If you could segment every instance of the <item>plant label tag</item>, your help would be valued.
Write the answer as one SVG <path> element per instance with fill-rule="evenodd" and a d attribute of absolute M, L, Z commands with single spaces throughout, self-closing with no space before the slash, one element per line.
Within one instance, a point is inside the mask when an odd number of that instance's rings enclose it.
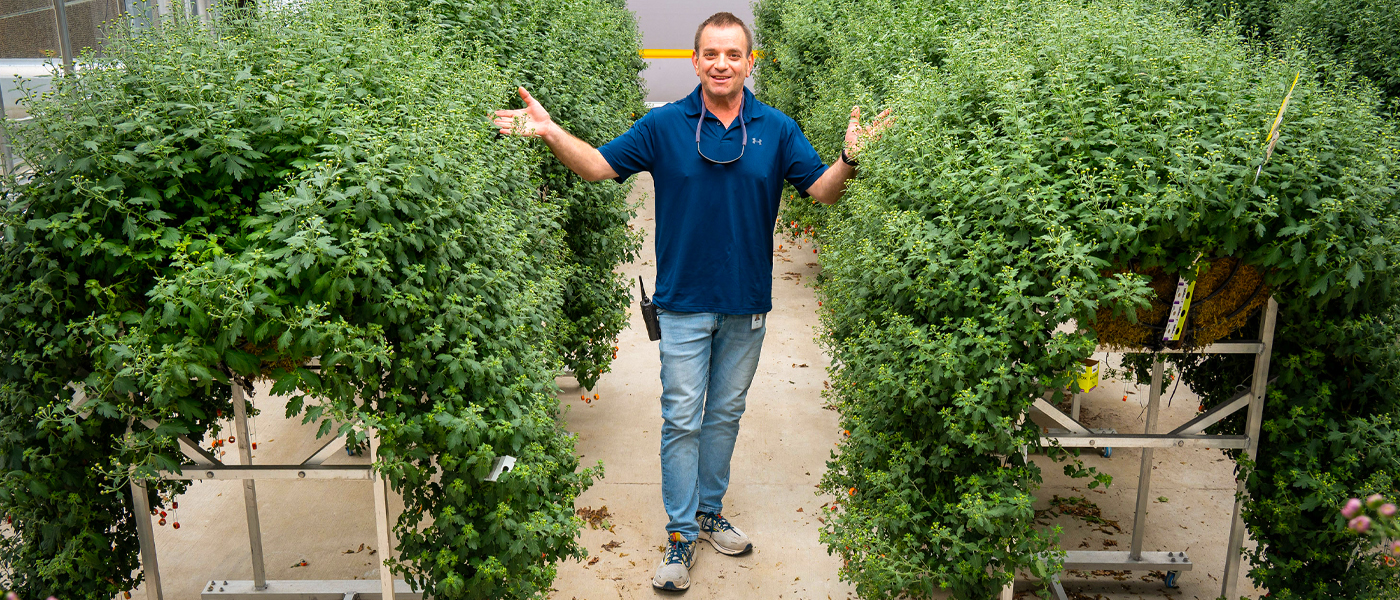
<path fill-rule="evenodd" d="M 765 315 L 761 314 L 752 315 L 751 322 L 751 330 L 757 330 L 763 327 Z"/>
<path fill-rule="evenodd" d="M 499 476 L 511 470 L 516 462 L 516 458 L 511 456 L 499 456 L 494 459 L 490 473 L 483 481 L 496 481 Z"/>

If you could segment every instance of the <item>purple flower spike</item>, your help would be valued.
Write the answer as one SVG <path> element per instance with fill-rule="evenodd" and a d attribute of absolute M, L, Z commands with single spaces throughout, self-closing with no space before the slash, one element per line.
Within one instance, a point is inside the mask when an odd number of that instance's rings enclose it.
<path fill-rule="evenodd" d="M 1379 506 L 1385 500 L 1383 496 L 1379 494 L 1373 494 L 1367 498 L 1366 503 L 1369 508 L 1375 508 Z"/>
<path fill-rule="evenodd" d="M 1378 510 L 1378 512 L 1381 516 L 1388 517 L 1393 517 L 1397 511 L 1396 505 L 1392 503 L 1383 504 Z"/>
<path fill-rule="evenodd" d="M 1361 509 L 1362 505 L 1361 501 L 1357 498 L 1350 498 L 1341 511 L 1344 517 L 1349 519 L 1355 517 L 1359 510 Z"/>
<path fill-rule="evenodd" d="M 1358 533 L 1365 533 L 1371 525 L 1371 519 L 1365 515 L 1354 517 L 1348 524 L 1347 526 Z"/>

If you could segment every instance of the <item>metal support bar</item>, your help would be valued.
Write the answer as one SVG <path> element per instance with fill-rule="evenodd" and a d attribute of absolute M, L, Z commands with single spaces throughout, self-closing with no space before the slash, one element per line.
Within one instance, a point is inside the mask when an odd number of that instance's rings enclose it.
<path fill-rule="evenodd" d="M 1263 404 L 1267 394 L 1268 378 L 1278 306 L 1274 299 L 1270 298 L 1262 318 L 1261 337 L 1263 348 L 1256 356 L 1251 388 L 1246 430 L 1248 441 L 1244 454 L 1249 459 L 1255 459 L 1259 441 L 1259 434 L 1262 422 Z M 1222 595 L 1227 598 L 1237 597 L 1236 593 L 1240 573 L 1241 551 L 1245 529 L 1241 514 L 1243 496 L 1246 491 L 1245 478 L 1237 478 L 1237 491 L 1227 548 L 1225 570 L 1222 580 Z"/>
<path fill-rule="evenodd" d="M 182 454 L 193 462 L 195 466 L 225 466 L 214 455 L 204 450 L 197 444 L 185 435 L 178 435 L 177 444 Z M 159 427 L 159 423 L 150 419 L 140 421 L 144 426 L 154 431 Z M 165 471 L 161 471 L 161 479 L 195 479 L 198 477 L 164 477 Z"/>
<path fill-rule="evenodd" d="M 1052 574 L 1051 577 L 1052 592 L 1055 594 L 1056 600 L 1069 600 L 1058 575 L 1059 574 Z"/>
<path fill-rule="evenodd" d="M 342 434 L 326 443 L 322 448 L 302 462 L 302 465 L 314 466 L 323 464 L 327 460 L 346 447 L 346 435 Z"/>
<path fill-rule="evenodd" d="M 266 578 L 255 482 L 253 479 L 244 479 L 243 483 L 254 581 L 254 589 L 266 589 Z M 242 465 L 252 466 L 252 457 L 248 434 L 245 393 L 241 385 L 234 381 L 232 388 L 232 401 L 235 412 L 235 427 L 238 447 Z"/>
<path fill-rule="evenodd" d="M 1252 390 L 1244 390 L 1225 402 L 1214 407 L 1189 421 L 1171 432 L 1172 434 L 1187 435 L 1195 435 L 1200 434 L 1207 428 L 1217 423 L 1245 407 L 1249 404 L 1252 398 Z"/>
<path fill-rule="evenodd" d="M 1200 348 L 1184 350 L 1167 348 L 1153 352 L 1140 349 L 1131 349 L 1127 350 L 1105 346 L 1096 347 L 1096 352 L 1122 352 L 1145 353 L 1174 354 L 1188 353 L 1193 354 L 1258 354 L 1266 351 L 1268 345 L 1260 341 L 1233 341 L 1229 342 L 1219 342 Z"/>
<path fill-rule="evenodd" d="M 1047 435 L 1041 437 L 1041 446 L 1049 446 L 1057 442 L 1061 447 L 1070 448 L 1179 448 L 1183 447 L 1200 448 L 1243 449 L 1247 444 L 1247 436 L 1237 435 L 1188 435 L 1166 434 L 1106 434 L 1093 433 L 1086 435 Z"/>
<path fill-rule="evenodd" d="M 1079 422 L 1081 411 L 1081 403 L 1083 392 L 1073 393 L 1071 413 L 1070 417 L 1076 422 Z"/>
<path fill-rule="evenodd" d="M 1089 429 L 1085 427 L 1074 419 L 1062 412 L 1043 398 L 1036 398 L 1031 408 L 1033 420 L 1036 415 L 1041 415 L 1060 428 L 1076 434 L 1087 435 L 1091 433 Z"/>
<path fill-rule="evenodd" d="M 1142 561 L 1142 547 L 1146 526 L 1146 515 L 1148 499 L 1150 494 L 1153 456 L 1154 449 L 1150 447 L 1142 449 L 1140 471 L 1129 560 Z M 1157 420 L 1164 366 L 1161 356 L 1154 357 L 1147 410 L 1145 434 L 1153 434 Z"/>
<path fill-rule="evenodd" d="M 1065 551 L 1064 568 L 1084 571 L 1103 570 L 1127 570 L 1131 571 L 1164 570 L 1187 571 L 1193 570 L 1193 564 L 1184 552 L 1142 552 L 1138 560 L 1131 559 L 1130 552 L 1118 551 Z"/>
<path fill-rule="evenodd" d="M 197 444 L 183 434 L 177 438 L 180 449 L 183 454 L 197 465 L 204 466 L 225 466 L 213 454 L 204 450 Z"/>
<path fill-rule="evenodd" d="M 265 589 L 253 590 L 253 582 L 246 580 L 214 580 L 202 590 L 201 597 L 206 600 L 328 600 L 332 598 L 357 598 L 361 600 L 381 600 L 385 598 L 378 582 L 371 580 L 278 580 L 268 581 Z M 424 592 L 411 587 L 403 580 L 395 580 L 392 597 L 396 600 L 422 600 Z"/>
<path fill-rule="evenodd" d="M 148 600 L 163 600 L 163 596 L 151 521 L 151 509 L 145 485 L 132 478 L 130 488 L 133 501 L 132 505 L 137 526 L 142 570 Z"/>
<path fill-rule="evenodd" d="M 60 44 L 60 50 L 64 66 L 65 73 L 70 75 L 74 72 L 73 59 L 73 53 L 66 15 L 66 0 L 53 0 Z"/>
<path fill-rule="evenodd" d="M 380 561 L 379 565 L 381 589 L 381 597 L 394 597 L 394 580 L 388 565 L 392 550 L 392 545 L 388 507 L 388 484 L 382 473 L 376 473 L 374 479 L 374 495 L 376 527 Z M 377 462 L 378 457 L 379 443 L 377 432 L 374 428 L 368 428 L 371 459 L 371 463 Z"/>
<path fill-rule="evenodd" d="M 10 149 L 7 130 L 5 127 L 0 127 L 0 176 L 6 175 L 14 170 L 13 161 Z M 5 107 L 4 92 L 5 82 L 3 74 L 0 74 L 0 120 L 7 120 L 8 113 Z"/>
<path fill-rule="evenodd" d="M 358 480 L 367 481 L 372 479 L 370 468 L 364 465 L 326 465 L 314 466 L 292 465 L 223 465 L 211 467 L 195 464 L 181 465 L 181 472 L 159 471 L 157 476 L 161 479 L 174 480 L 244 480 L 248 481 L 281 479 L 326 480 Z"/>

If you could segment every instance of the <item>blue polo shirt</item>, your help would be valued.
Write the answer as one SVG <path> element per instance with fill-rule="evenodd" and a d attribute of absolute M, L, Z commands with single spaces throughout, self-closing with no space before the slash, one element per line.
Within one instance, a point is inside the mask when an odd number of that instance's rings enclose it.
<path fill-rule="evenodd" d="M 803 194 L 826 171 L 826 166 L 792 118 L 757 100 L 746 88 L 740 117 L 728 129 L 704 107 L 699 85 L 687 98 L 650 110 L 624 134 L 598 149 L 621 180 L 641 171 L 652 172 L 655 183 L 657 277 L 653 302 L 663 309 L 678 312 L 712 312 L 737 315 L 766 313 L 771 310 L 773 236 L 784 180 Z M 702 111 L 706 114 L 701 128 L 700 149 L 713 160 L 726 161 L 743 154 L 735 163 L 717 164 L 703 159 L 696 150 L 696 127 Z M 742 143 L 744 127 L 749 138 L 746 147 Z"/>

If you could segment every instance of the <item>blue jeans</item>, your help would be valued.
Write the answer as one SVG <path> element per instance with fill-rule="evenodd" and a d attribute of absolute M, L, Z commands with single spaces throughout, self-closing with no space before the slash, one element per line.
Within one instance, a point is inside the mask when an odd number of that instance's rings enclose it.
<path fill-rule="evenodd" d="M 699 531 L 695 518 L 697 511 L 720 513 L 729 482 L 730 465 L 748 390 L 756 370 L 766 327 L 766 314 L 762 326 L 752 329 L 752 315 L 729 315 L 713 313 L 682 313 L 660 310 L 659 317 L 662 333 L 660 343 L 663 423 L 660 448 L 663 499 L 668 518 L 667 533 L 678 532 L 687 540 L 697 540 Z"/>

